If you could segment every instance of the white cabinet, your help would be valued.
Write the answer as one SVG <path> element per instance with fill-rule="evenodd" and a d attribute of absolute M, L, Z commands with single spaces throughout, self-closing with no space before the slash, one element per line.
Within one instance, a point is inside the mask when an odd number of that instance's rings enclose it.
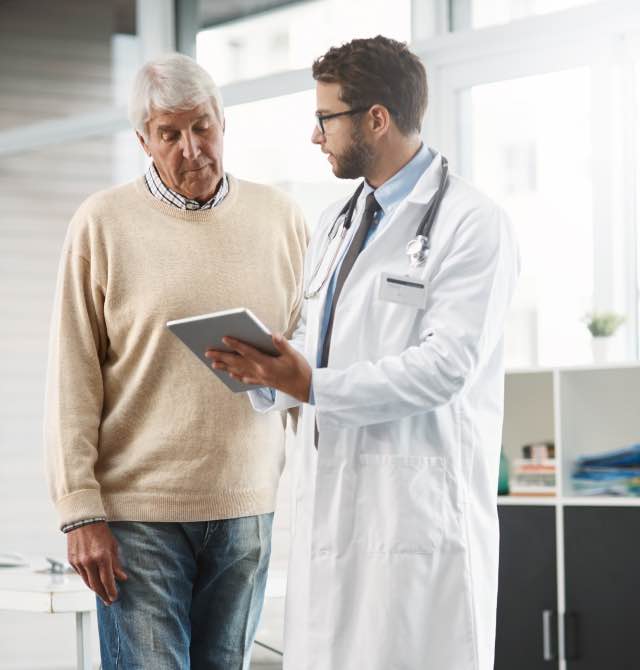
<path fill-rule="evenodd" d="M 503 432 L 503 446 L 510 463 L 521 456 L 521 445 L 552 440 L 555 444 L 557 471 L 557 495 L 550 500 L 536 499 L 530 501 L 517 497 L 500 497 L 500 504 L 525 504 L 529 502 L 540 504 L 552 504 L 568 500 L 577 504 L 640 504 L 640 498 L 628 497 L 603 498 L 592 496 L 586 497 L 577 495 L 572 485 L 571 476 L 576 458 L 627 447 L 640 441 L 640 363 L 618 365 L 508 371 L 505 380 L 505 408 Z"/>

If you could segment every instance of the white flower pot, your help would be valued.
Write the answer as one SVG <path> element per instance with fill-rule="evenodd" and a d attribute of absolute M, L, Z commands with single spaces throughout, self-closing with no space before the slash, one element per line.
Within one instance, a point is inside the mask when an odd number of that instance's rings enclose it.
<path fill-rule="evenodd" d="M 611 338 L 610 336 L 605 337 L 601 336 L 599 337 L 592 337 L 591 343 L 594 363 L 605 363 L 610 360 Z"/>

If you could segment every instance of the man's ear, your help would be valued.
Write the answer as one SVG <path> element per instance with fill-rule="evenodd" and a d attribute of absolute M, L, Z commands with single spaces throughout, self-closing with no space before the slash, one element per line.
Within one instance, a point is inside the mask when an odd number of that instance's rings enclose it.
<path fill-rule="evenodd" d="M 369 111 L 371 122 L 371 130 L 378 133 L 386 132 L 390 126 L 391 118 L 389 111 L 385 106 L 377 104 L 372 106 Z"/>
<path fill-rule="evenodd" d="M 136 135 L 139 142 L 141 146 L 145 152 L 148 156 L 151 156 L 151 154 L 147 144 L 143 136 L 137 131 L 136 130 Z"/>

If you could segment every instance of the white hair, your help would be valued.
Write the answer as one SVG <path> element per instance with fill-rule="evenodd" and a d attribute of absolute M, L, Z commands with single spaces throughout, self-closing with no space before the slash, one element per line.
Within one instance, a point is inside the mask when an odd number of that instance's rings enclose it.
<path fill-rule="evenodd" d="M 209 73 L 193 59 L 183 54 L 173 53 L 147 62 L 140 69 L 135 77 L 129 102 L 129 119 L 134 129 L 147 140 L 147 125 L 153 111 L 173 112 L 186 111 L 210 101 L 221 123 L 224 111 L 222 97 L 218 88 Z"/>

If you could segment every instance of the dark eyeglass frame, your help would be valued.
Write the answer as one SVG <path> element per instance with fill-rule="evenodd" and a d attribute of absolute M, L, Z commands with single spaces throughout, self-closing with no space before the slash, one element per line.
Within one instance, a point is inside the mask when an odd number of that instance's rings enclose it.
<path fill-rule="evenodd" d="M 342 116 L 352 115 L 368 111 L 370 109 L 370 105 L 369 107 L 362 107 L 344 111 L 335 113 L 326 114 L 322 114 L 316 113 L 316 126 L 324 136 L 325 134 L 324 121 Z"/>

